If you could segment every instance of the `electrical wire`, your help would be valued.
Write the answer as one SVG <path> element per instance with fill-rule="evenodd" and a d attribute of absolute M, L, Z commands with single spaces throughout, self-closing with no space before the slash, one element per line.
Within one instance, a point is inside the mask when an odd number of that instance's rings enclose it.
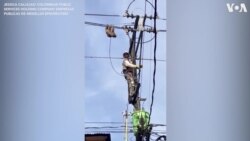
<path fill-rule="evenodd" d="M 90 13 L 86 13 L 83 15 L 90 16 L 104 16 L 117 17 L 123 17 L 121 15 L 109 14 L 94 14 Z"/>
<path fill-rule="evenodd" d="M 144 56 L 144 42 L 143 44 L 144 40 L 144 34 L 143 32 L 141 43 L 142 43 L 141 47 L 142 45 L 140 53 L 142 57 L 141 58 Z M 141 85 L 143 81 L 142 82 L 143 78 L 142 75 L 143 77 L 143 70 L 141 70 L 141 81 L 140 79 L 141 83 L 140 81 Z M 139 64 L 143 64 L 143 60 L 141 59 L 140 58 L 141 63 Z M 142 91 L 141 89 L 139 96 L 140 94 L 140 98 L 141 96 Z M 143 106 L 141 107 L 144 107 L 144 102 L 145 102 L 144 100 L 142 104 Z"/>
<path fill-rule="evenodd" d="M 109 57 L 111 66 L 114 72 L 120 76 L 125 76 L 123 75 L 116 70 L 113 65 L 111 58 L 111 39 L 110 37 L 109 46 Z"/>
<path fill-rule="evenodd" d="M 126 10 L 128 12 L 129 9 L 131 5 L 135 0 L 134 0 L 132 1 L 131 1 Z"/>
<path fill-rule="evenodd" d="M 149 117 L 149 121 L 148 125 L 150 122 L 152 113 L 152 109 L 154 101 L 154 95 L 155 87 L 155 83 L 156 67 L 156 56 L 157 40 L 157 32 L 155 32 L 155 37 L 154 52 L 154 64 L 153 79 L 153 86 L 151 99 L 150 110 Z M 155 4 L 154 15 L 155 16 L 154 19 L 154 28 L 156 31 L 156 24 L 157 8 L 157 0 L 155 0 Z"/>
<path fill-rule="evenodd" d="M 123 17 L 125 16 L 114 14 L 97 14 L 93 13 L 95 14 L 91 13 L 86 13 L 83 15 L 88 16 L 101 16 L 114 17 Z M 166 18 L 158 18 L 158 20 L 166 20 Z"/>
<path fill-rule="evenodd" d="M 85 58 L 90 59 L 111 59 L 109 58 L 114 59 L 124 59 L 120 57 L 111 57 L 97 56 L 85 56 Z M 142 58 L 141 60 L 150 61 L 155 61 L 152 59 L 146 58 Z M 162 62 L 166 62 L 166 60 L 160 59 L 155 60 L 157 61 Z M 139 60 L 139 58 L 136 58 L 136 60 Z"/>
<path fill-rule="evenodd" d="M 94 131 L 97 133 L 119 133 L 124 134 L 124 131 L 121 130 L 121 131 L 107 130 L 105 131 Z M 128 134 L 132 134 L 134 132 L 132 131 L 128 131 Z M 89 132 L 85 132 L 87 133 L 91 133 L 93 131 L 87 131 Z"/>
<path fill-rule="evenodd" d="M 95 127 L 91 126 L 93 127 L 85 127 L 85 129 L 104 129 L 108 128 L 117 129 L 125 127 L 123 126 L 105 126 L 99 127 Z M 132 126 L 127 126 L 130 128 L 132 128 Z"/>
<path fill-rule="evenodd" d="M 86 127 L 85 130 L 87 132 L 99 132 L 103 131 L 101 132 L 106 131 L 124 131 L 124 127 L 122 128 L 107 128 L 93 127 Z M 151 134 L 159 135 L 160 134 L 166 134 L 166 130 L 153 130 L 152 129 Z M 131 127 L 129 127 L 127 132 L 133 132 L 133 128 Z"/>
<path fill-rule="evenodd" d="M 96 26 L 106 27 L 108 25 L 106 24 L 96 23 L 85 21 L 85 24 L 89 25 Z M 114 28 L 119 29 L 124 29 L 124 27 L 117 26 L 113 25 Z M 157 30 L 157 32 L 165 32 L 168 30 Z M 130 29 L 135 31 L 137 30 L 135 29 Z"/>
<path fill-rule="evenodd" d="M 114 125 L 119 124 L 123 125 L 125 123 L 123 122 L 105 122 L 91 121 L 86 121 L 88 122 L 84 122 L 84 124 L 113 124 Z M 150 124 L 154 127 L 159 126 L 166 126 L 168 125 L 156 123 L 152 123 Z M 131 124 L 130 122 L 129 124 Z"/>
<path fill-rule="evenodd" d="M 150 49 L 149 54 L 150 52 L 149 56 L 151 56 L 149 58 L 153 57 L 152 56 L 152 51 L 153 45 L 151 41 L 155 38 L 155 37 L 156 36 L 152 37 L 152 34 L 150 34 L 151 39 L 150 44 Z M 152 62 L 150 62 L 149 70 L 150 68 L 149 73 L 150 75 L 152 72 L 152 68 L 151 70 L 152 66 Z M 149 85 L 148 89 L 149 87 L 148 98 L 150 96 L 151 84 L 149 81 Z M 154 9 L 155 8 L 151 8 L 151 13 L 153 13 Z M 152 19 L 150 22 L 150 26 L 152 26 Z M 149 76 L 149 80 L 151 80 L 151 77 L 153 76 Z"/>
<path fill-rule="evenodd" d="M 123 124 L 123 122 L 102 122 L 92 121 L 88 121 L 84 123 L 87 124 Z"/>
<path fill-rule="evenodd" d="M 85 24 L 95 26 L 99 26 L 106 27 L 107 25 L 108 24 L 103 24 L 90 22 L 85 21 Z M 115 26 L 112 27 L 119 29 L 123 29 L 123 27 Z"/>

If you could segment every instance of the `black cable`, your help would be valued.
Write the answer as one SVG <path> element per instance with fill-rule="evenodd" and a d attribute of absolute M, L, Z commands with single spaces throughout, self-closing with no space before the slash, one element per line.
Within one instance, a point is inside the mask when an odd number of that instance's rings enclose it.
<path fill-rule="evenodd" d="M 120 15 L 110 14 L 97 14 L 87 13 L 83 15 L 88 16 L 103 16 L 116 17 L 124 17 Z M 166 20 L 166 18 L 158 18 L 158 20 Z M 151 3 L 150 2 L 150 4 L 151 4 Z"/>
<path fill-rule="evenodd" d="M 157 39 L 156 24 L 157 8 L 157 0 L 155 0 L 155 5 L 154 18 L 154 22 L 155 38 L 154 53 L 154 64 L 153 79 L 153 86 L 151 100 L 150 110 L 149 117 L 149 124 L 151 119 L 152 110 L 154 99 L 155 83 L 156 67 L 156 53 L 157 43 Z"/>
<path fill-rule="evenodd" d="M 90 22 L 85 21 L 85 24 L 89 25 L 98 26 L 106 27 L 107 25 L 108 24 L 103 24 Z M 115 26 L 112 27 L 119 29 L 125 29 L 123 27 Z"/>
<path fill-rule="evenodd" d="M 124 124 L 124 122 L 100 122 L 92 121 L 83 122 L 86 124 Z M 168 125 L 156 123 L 152 123 L 150 124 L 154 127 L 159 126 L 166 126 Z M 128 124 L 133 124 L 129 122 L 128 122 Z M 128 106 L 127 105 L 127 107 L 128 107 Z"/>
<path fill-rule="evenodd" d="M 85 122 L 85 124 L 123 124 L 123 122 L 98 122 L 89 121 Z"/>
<path fill-rule="evenodd" d="M 139 65 L 142 65 L 142 59 L 141 61 L 142 55 L 142 49 L 143 39 L 142 41 L 143 37 L 143 33 L 141 33 L 141 38 L 138 44 L 140 44 L 140 50 L 139 61 Z M 138 76 L 139 74 L 138 78 L 139 76 L 138 81 L 140 81 L 141 77 L 141 69 L 139 69 L 139 71 Z"/>
<path fill-rule="evenodd" d="M 98 129 L 100 130 L 86 130 L 86 132 L 108 132 L 112 131 L 119 132 L 123 132 L 124 134 L 124 129 L 117 129 L 119 130 L 112 129 L 108 129 L 104 130 Z M 152 131 L 151 134 L 159 135 L 160 134 L 164 134 L 167 132 L 165 131 Z M 128 130 L 129 133 L 134 132 L 131 128 L 130 130 Z"/>
<path fill-rule="evenodd" d="M 151 5 L 153 9 L 156 9 L 156 7 L 154 7 L 152 3 L 150 1 L 146 0 L 146 2 L 147 2 Z"/>
<path fill-rule="evenodd" d="M 111 54 L 110 56 L 111 52 L 110 54 L 111 50 L 111 39 L 110 37 L 109 48 L 109 57 L 111 66 L 114 72 L 121 76 L 123 76 L 123 75 L 116 71 L 116 70 L 113 65 L 111 58 Z"/>
<path fill-rule="evenodd" d="M 144 51 L 144 42 L 143 44 L 144 40 L 144 33 L 142 33 L 141 45 L 140 52 L 140 56 L 139 65 L 143 64 L 142 55 L 143 57 Z M 139 72 L 140 75 L 139 78 L 141 85 L 143 81 L 142 82 L 143 77 L 142 79 L 143 74 L 143 70 L 140 69 Z M 139 95 L 140 95 L 141 98 L 141 94 L 142 92 L 141 90 Z M 142 105 L 144 105 L 144 101 L 145 102 L 144 100 Z"/>
<path fill-rule="evenodd" d="M 147 43 L 152 41 L 154 38 L 153 36 L 152 38 L 146 41 L 143 41 L 143 43 Z"/>
<path fill-rule="evenodd" d="M 168 138 L 164 135 L 160 136 L 155 140 L 158 141 L 166 141 L 167 139 Z"/>
<path fill-rule="evenodd" d="M 128 7 L 127 7 L 126 11 L 128 11 L 131 5 L 135 0 L 131 1 Z"/>
<path fill-rule="evenodd" d="M 120 57 L 111 57 L 97 56 L 85 56 L 85 58 L 90 59 L 111 59 L 109 58 L 114 59 L 124 59 Z M 153 59 L 143 58 L 140 60 L 150 61 L 154 61 Z M 167 61 L 166 60 L 158 59 L 155 61 L 163 62 Z M 136 60 L 139 60 L 139 58 L 136 58 Z"/>
<path fill-rule="evenodd" d="M 124 134 L 124 131 L 95 131 L 95 133 L 119 133 Z M 133 132 L 131 131 L 129 131 L 128 134 L 133 134 Z M 92 133 L 91 131 L 88 131 L 87 134 Z"/>
<path fill-rule="evenodd" d="M 109 14 L 94 14 L 90 13 L 86 13 L 83 15 L 90 16 L 105 16 L 118 17 L 123 17 L 121 15 Z"/>
<path fill-rule="evenodd" d="M 89 127 L 85 127 L 85 129 L 104 129 L 109 128 L 116 129 L 114 128 L 118 129 L 121 128 L 119 129 L 126 127 L 124 125 L 122 126 L 108 126 L 94 127 L 96 126 Z M 133 126 L 128 126 L 128 128 L 133 128 Z"/>
<path fill-rule="evenodd" d="M 96 26 L 106 27 L 108 24 L 95 23 L 86 21 L 85 24 L 89 25 Z M 121 27 L 113 25 L 111 26 L 117 29 L 125 29 L 125 27 Z M 165 32 L 168 30 L 157 30 L 157 32 Z M 136 32 L 136 29 L 138 28 L 131 28 L 132 31 Z"/>

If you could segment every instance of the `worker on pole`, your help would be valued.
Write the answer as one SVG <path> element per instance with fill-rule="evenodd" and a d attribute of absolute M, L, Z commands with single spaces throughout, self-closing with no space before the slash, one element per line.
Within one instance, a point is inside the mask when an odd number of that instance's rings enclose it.
<path fill-rule="evenodd" d="M 128 52 L 124 52 L 123 55 L 123 61 L 122 65 L 123 67 L 123 71 L 126 81 L 127 79 L 128 85 L 129 96 L 133 96 L 135 92 L 136 84 L 138 82 L 135 82 L 135 78 L 136 79 L 134 75 L 133 77 L 133 69 L 138 69 L 142 68 L 142 65 L 139 65 L 133 64 L 131 60 L 130 59 L 129 53 Z"/>

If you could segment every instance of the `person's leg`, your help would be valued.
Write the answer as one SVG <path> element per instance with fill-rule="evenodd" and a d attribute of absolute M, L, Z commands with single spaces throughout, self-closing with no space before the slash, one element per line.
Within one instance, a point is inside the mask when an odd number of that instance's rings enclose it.
<path fill-rule="evenodd" d="M 129 84 L 130 94 L 131 96 L 134 95 L 135 91 L 135 85 L 133 77 L 131 72 L 129 72 L 128 75 L 128 84 L 129 82 L 128 86 Z"/>
<path fill-rule="evenodd" d="M 130 82 L 131 86 L 135 86 L 134 79 L 132 75 L 132 72 L 128 72 L 127 75 L 128 81 Z"/>

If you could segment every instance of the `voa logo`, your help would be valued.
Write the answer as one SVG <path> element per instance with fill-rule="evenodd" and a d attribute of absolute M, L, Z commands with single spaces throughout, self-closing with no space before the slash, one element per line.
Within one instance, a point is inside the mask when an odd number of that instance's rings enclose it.
<path fill-rule="evenodd" d="M 245 3 L 236 4 L 234 3 L 227 3 L 227 6 L 228 12 L 232 13 L 233 12 L 240 12 L 238 13 L 245 12 L 246 14 L 247 10 Z"/>

